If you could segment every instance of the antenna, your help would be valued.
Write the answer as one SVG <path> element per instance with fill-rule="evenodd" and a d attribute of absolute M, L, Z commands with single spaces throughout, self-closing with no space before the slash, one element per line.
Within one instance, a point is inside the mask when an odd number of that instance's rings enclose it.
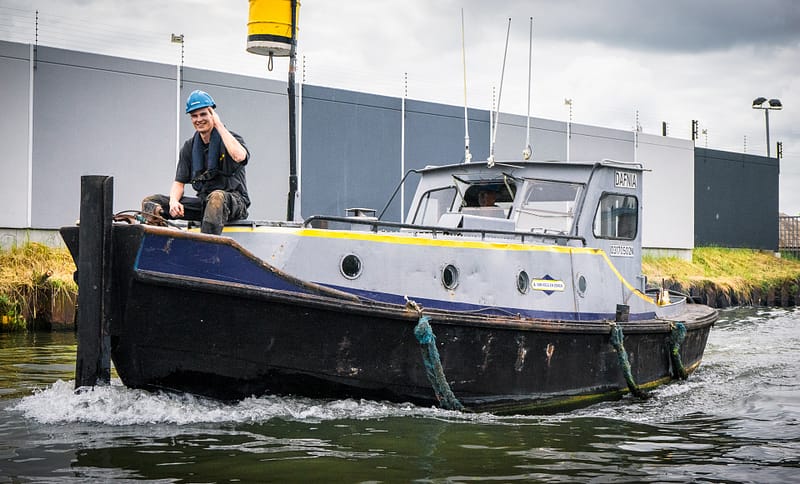
<path fill-rule="evenodd" d="M 492 101 L 491 108 L 489 112 L 489 131 L 488 129 L 489 138 L 488 140 L 490 147 L 492 143 L 492 136 L 494 124 L 494 113 L 496 106 L 496 87 L 492 85 Z"/>
<path fill-rule="evenodd" d="M 493 167 L 495 162 L 494 152 L 496 137 L 497 127 L 499 123 L 499 112 L 502 93 L 504 73 L 506 61 L 508 44 L 509 40 L 511 22 L 511 18 L 509 16 L 508 21 L 507 34 L 506 38 L 504 55 L 501 73 L 500 85 L 498 95 L 497 105 L 494 120 L 494 127 L 491 142 L 490 153 L 487 164 L 489 167 Z"/>
<path fill-rule="evenodd" d="M 468 124 L 467 90 L 466 58 L 465 57 L 465 43 L 464 11 L 462 7 L 461 12 L 462 53 L 462 59 L 464 82 L 464 113 L 465 135 L 465 150 L 464 163 L 470 163 L 472 156 L 470 152 L 470 142 Z"/>
<path fill-rule="evenodd" d="M 532 155 L 532 148 L 530 142 L 530 117 L 531 95 L 531 83 L 532 61 L 532 44 L 533 22 L 533 18 L 530 16 L 529 52 L 529 65 L 528 88 L 528 96 L 527 100 L 528 104 L 527 109 L 526 138 L 526 146 L 523 151 L 523 158 L 528 161 Z"/>

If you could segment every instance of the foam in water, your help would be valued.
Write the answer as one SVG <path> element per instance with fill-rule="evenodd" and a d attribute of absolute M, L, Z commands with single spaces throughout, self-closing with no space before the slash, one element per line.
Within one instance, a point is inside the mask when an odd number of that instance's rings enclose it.
<path fill-rule="evenodd" d="M 420 417 L 454 421 L 503 424 L 538 423 L 566 418 L 599 417 L 649 423 L 675 421 L 694 414 L 708 413 L 735 416 L 745 413 L 735 401 L 764 406 L 761 396 L 779 396 L 779 403 L 769 408 L 779 421 L 786 411 L 781 406 L 796 408 L 797 403 L 793 395 L 788 396 L 779 386 L 789 377 L 794 378 L 797 363 L 796 348 L 800 343 L 793 311 L 773 310 L 760 311 L 757 322 L 744 318 L 735 310 L 725 311 L 711 334 L 703 363 L 688 381 L 674 382 L 655 390 L 653 400 L 641 401 L 628 397 L 620 401 L 597 404 L 585 409 L 549 417 L 500 417 L 485 413 L 472 414 L 400 404 L 362 400 L 324 400 L 277 396 L 252 397 L 232 404 L 190 395 L 161 392 L 154 393 L 126 388 L 116 379 L 109 385 L 75 393 L 73 381 L 59 381 L 20 400 L 12 409 L 40 423 L 96 423 L 114 426 L 155 424 L 260 423 L 275 419 L 310 422 L 343 419 L 378 419 L 392 417 Z"/>
<path fill-rule="evenodd" d="M 164 423 L 183 425 L 187 424 L 233 422 L 257 423 L 275 419 L 302 421 L 319 421 L 341 419 L 373 419 L 389 417 L 423 416 L 436 418 L 473 419 L 465 414 L 433 408 L 418 407 L 411 404 L 397 404 L 353 399 L 332 401 L 290 397 L 268 396 L 247 398 L 237 403 L 230 404 L 191 395 L 162 392 L 155 393 L 127 388 L 116 378 L 111 385 L 95 387 L 78 392 L 74 391 L 74 382 L 59 380 L 50 386 L 22 399 L 11 409 L 21 412 L 26 417 L 42 423 L 97 423 L 116 426 Z"/>

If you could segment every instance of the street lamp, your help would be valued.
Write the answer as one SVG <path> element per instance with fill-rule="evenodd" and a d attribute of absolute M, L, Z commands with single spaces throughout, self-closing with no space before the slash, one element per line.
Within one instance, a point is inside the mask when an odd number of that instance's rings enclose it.
<path fill-rule="evenodd" d="M 752 108 L 764 110 L 766 123 L 766 133 L 767 155 L 768 159 L 770 156 L 770 149 L 769 126 L 769 110 L 781 110 L 783 107 L 779 99 L 767 99 L 763 97 L 759 97 L 753 100 Z M 764 106 L 765 101 L 768 105 Z"/>
<path fill-rule="evenodd" d="M 571 98 L 564 98 L 564 105 L 569 107 L 569 120 L 567 124 L 567 136 L 566 157 L 566 161 L 570 161 L 570 151 L 571 135 L 572 113 L 573 102 Z"/>

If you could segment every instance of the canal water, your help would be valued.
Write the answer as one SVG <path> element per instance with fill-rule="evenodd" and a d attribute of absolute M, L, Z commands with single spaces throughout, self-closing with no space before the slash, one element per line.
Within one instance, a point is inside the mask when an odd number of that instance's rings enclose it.
<path fill-rule="evenodd" d="M 0 334 L 0 482 L 293 482 L 465 482 L 470 481 L 583 482 L 800 482 L 800 309 L 739 308 L 724 311 L 711 334 L 702 366 L 687 381 L 664 386 L 649 400 L 622 399 L 559 415 L 499 417 L 488 414 L 469 415 L 408 405 L 356 400 L 328 401 L 297 398 L 262 397 L 229 404 L 182 395 L 148 393 L 124 388 L 119 382 L 76 395 L 73 391 L 75 339 L 72 333 Z"/>

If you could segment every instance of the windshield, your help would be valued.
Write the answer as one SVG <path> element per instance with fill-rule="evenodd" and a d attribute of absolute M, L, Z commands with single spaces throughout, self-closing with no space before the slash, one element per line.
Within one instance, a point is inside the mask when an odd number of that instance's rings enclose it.
<path fill-rule="evenodd" d="M 583 185 L 576 183 L 571 183 L 546 180 L 526 180 L 524 197 L 516 212 L 518 230 L 530 230 L 536 232 L 567 234 L 571 232 L 577 203 Z"/>

